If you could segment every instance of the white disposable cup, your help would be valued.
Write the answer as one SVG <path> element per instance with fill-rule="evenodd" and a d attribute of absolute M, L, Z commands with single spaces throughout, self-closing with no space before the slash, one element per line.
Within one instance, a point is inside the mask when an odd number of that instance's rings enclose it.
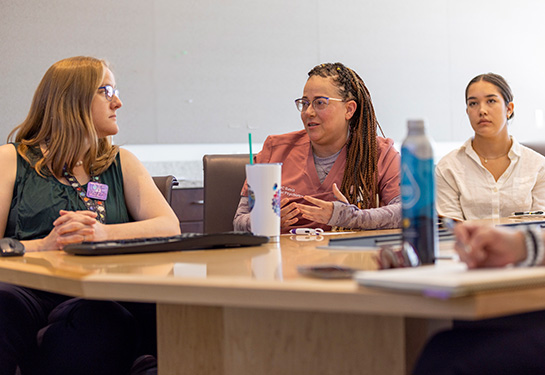
<path fill-rule="evenodd" d="M 260 235 L 269 236 L 271 241 L 278 241 L 280 233 L 280 211 L 281 189 L 281 171 L 282 163 L 246 164 L 246 178 L 247 178 L 251 228 L 253 234 Z"/>

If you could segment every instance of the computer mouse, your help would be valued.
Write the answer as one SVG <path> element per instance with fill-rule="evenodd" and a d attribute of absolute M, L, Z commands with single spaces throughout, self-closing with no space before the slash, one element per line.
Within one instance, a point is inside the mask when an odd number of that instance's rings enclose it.
<path fill-rule="evenodd" d="M 17 256 L 22 256 L 25 252 L 25 248 L 23 244 L 19 240 L 12 238 L 0 238 L 0 254 L 2 257 Z"/>

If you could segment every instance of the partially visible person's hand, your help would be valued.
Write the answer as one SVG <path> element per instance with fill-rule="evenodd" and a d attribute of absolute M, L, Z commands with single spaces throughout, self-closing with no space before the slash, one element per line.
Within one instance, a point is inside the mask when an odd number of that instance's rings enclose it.
<path fill-rule="evenodd" d="M 304 199 L 309 202 L 313 204 L 314 206 L 299 204 L 299 209 L 301 212 L 303 217 L 309 220 L 324 224 L 327 224 L 330 220 L 333 213 L 333 202 L 326 201 L 309 196 L 305 196 Z M 348 204 L 348 200 L 340 191 L 335 182 L 333 185 L 333 193 L 336 198 L 340 201 Z"/>
<path fill-rule="evenodd" d="M 490 226 L 467 224 L 459 224 L 454 228 L 454 232 L 457 238 L 456 248 L 461 260 L 468 264 L 468 268 L 489 267 L 501 267 L 524 260 L 526 256 L 525 237 L 524 232 L 506 229 L 500 229 Z"/>
<path fill-rule="evenodd" d="M 297 216 L 300 212 L 297 203 L 293 202 L 289 204 L 290 200 L 287 198 L 283 198 L 285 199 L 281 199 L 281 230 L 283 230 L 294 224 L 299 220 Z"/>
<path fill-rule="evenodd" d="M 335 182 L 333 185 L 333 192 L 336 198 L 340 201 L 347 204 L 349 203 L 347 198 L 341 193 L 336 184 Z"/>
<path fill-rule="evenodd" d="M 303 204 L 299 204 L 299 209 L 303 217 L 309 220 L 314 221 L 320 223 L 327 224 L 332 216 L 333 210 L 333 202 L 326 201 L 309 196 L 305 196 L 304 199 L 309 202 L 313 204 L 313 206 Z"/>

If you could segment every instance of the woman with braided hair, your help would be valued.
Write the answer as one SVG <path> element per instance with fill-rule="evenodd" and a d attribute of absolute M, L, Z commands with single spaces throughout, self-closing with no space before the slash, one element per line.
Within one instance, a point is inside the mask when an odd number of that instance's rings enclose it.
<path fill-rule="evenodd" d="M 400 156 L 393 146 L 393 140 L 377 136 L 376 132 L 379 127 L 369 93 L 363 81 L 354 71 L 340 63 L 327 63 L 316 66 L 311 70 L 303 91 L 303 96 L 295 101 L 305 129 L 281 135 L 268 136 L 262 150 L 256 157 L 256 163 L 283 163 L 282 174 L 281 226 L 284 233 L 296 227 L 310 227 L 330 230 L 335 227 L 362 229 L 395 228 L 400 227 L 401 209 L 399 185 L 400 177 Z M 247 189 L 245 184 L 234 221 L 235 230 L 251 230 L 250 226 Z"/>

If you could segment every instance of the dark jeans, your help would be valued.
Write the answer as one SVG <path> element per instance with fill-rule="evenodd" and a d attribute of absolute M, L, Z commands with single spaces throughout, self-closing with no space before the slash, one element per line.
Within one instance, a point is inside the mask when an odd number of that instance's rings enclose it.
<path fill-rule="evenodd" d="M 414 370 L 413 375 L 433 374 L 438 375 L 451 375 L 472 374 L 485 375 L 490 374 L 499 375 L 508 374 L 527 375 L 545 374 L 545 311 L 535 312 L 479 321 L 458 321 L 454 323 L 453 329 L 435 335 L 427 344 Z"/>
<path fill-rule="evenodd" d="M 156 354 L 155 327 L 155 308 L 154 304 L 120 303 L 112 301 L 91 301 L 0 283 L 0 375 L 14 375 L 18 365 L 23 374 L 57 375 L 68 374 L 128 374 L 133 362 L 139 354 Z"/>

